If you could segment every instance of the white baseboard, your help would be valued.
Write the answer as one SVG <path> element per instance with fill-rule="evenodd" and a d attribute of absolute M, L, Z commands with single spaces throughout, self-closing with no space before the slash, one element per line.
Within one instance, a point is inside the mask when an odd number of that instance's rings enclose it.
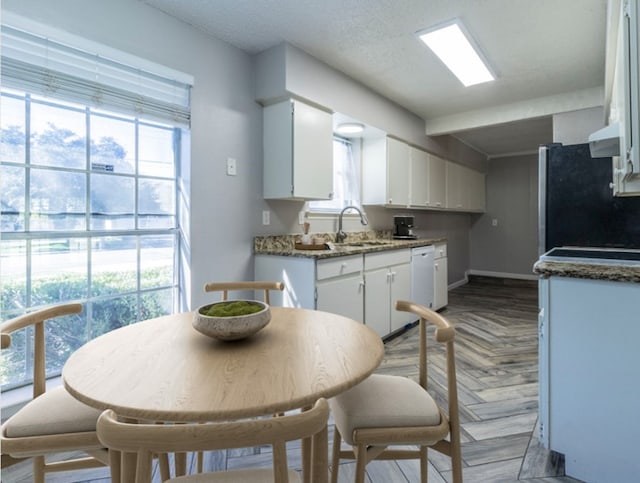
<path fill-rule="evenodd" d="M 474 275 L 491 277 L 504 278 L 516 279 L 525 280 L 530 280 L 535 281 L 539 279 L 539 276 L 532 274 L 522 274 L 503 272 L 499 272 L 479 270 L 473 270 L 473 269 L 465 272 L 467 279 L 469 275 Z"/>
<path fill-rule="evenodd" d="M 469 282 L 468 277 L 465 273 L 465 278 L 458 281 L 452 283 L 448 285 L 448 290 L 451 290 L 455 288 L 459 287 L 468 283 Z"/>

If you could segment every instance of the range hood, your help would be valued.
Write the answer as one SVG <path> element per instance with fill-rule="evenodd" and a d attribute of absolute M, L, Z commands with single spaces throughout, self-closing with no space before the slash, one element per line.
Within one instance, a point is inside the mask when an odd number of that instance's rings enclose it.
<path fill-rule="evenodd" d="M 590 149 L 590 153 L 593 158 L 619 156 L 620 154 L 620 127 L 619 123 L 614 123 L 591 134 L 588 139 Z"/>

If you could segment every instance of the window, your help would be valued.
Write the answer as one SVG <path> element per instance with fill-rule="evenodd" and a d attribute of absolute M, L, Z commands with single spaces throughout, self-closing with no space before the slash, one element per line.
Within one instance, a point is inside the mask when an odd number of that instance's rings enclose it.
<path fill-rule="evenodd" d="M 46 328 L 47 376 L 57 375 L 70 354 L 85 342 L 106 332 L 137 321 L 175 312 L 178 298 L 178 261 L 179 234 L 176 209 L 178 169 L 182 138 L 188 133 L 183 122 L 175 120 L 171 108 L 162 115 L 158 109 L 147 115 L 142 108 L 130 113 L 122 106 L 72 101 L 73 91 L 67 90 L 58 98 L 55 91 L 45 96 L 38 87 L 28 83 L 20 90 L 20 75 L 5 80 L 5 64 L 12 60 L 5 58 L 5 30 L 3 26 L 3 83 L 0 101 L 2 105 L 0 148 L 0 279 L 0 310 L 3 321 L 42 306 L 72 301 L 83 303 L 84 311 L 80 314 L 49 322 Z M 0 380 L 2 390 L 31 383 L 31 332 L 26 330 L 14 334 L 11 348 L 3 352 Z"/>
<path fill-rule="evenodd" d="M 310 211 L 315 212 L 337 212 L 350 205 L 360 206 L 361 202 L 360 191 L 360 181 L 361 179 L 359 158 L 354 155 L 354 148 L 352 141 L 342 138 L 334 137 L 333 146 L 333 155 L 334 169 L 333 178 L 334 196 L 332 200 L 322 201 L 310 201 L 308 205 Z"/>

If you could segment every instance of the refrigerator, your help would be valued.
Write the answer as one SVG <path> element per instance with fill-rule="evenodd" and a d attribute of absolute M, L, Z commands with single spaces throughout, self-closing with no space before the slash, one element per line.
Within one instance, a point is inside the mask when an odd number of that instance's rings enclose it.
<path fill-rule="evenodd" d="M 539 254 L 541 255 L 556 247 L 569 246 L 607 248 L 640 248 L 640 197 L 614 197 L 612 188 L 613 174 L 612 158 L 591 158 L 588 144 L 564 145 L 556 143 L 539 147 Z"/>

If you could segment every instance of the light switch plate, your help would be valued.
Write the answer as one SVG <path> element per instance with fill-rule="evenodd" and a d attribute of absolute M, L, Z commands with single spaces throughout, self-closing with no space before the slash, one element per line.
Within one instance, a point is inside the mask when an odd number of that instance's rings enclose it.
<path fill-rule="evenodd" d="M 232 158 L 228 158 L 227 161 L 227 175 L 231 176 L 235 176 L 237 173 L 237 168 L 236 159 Z"/>

